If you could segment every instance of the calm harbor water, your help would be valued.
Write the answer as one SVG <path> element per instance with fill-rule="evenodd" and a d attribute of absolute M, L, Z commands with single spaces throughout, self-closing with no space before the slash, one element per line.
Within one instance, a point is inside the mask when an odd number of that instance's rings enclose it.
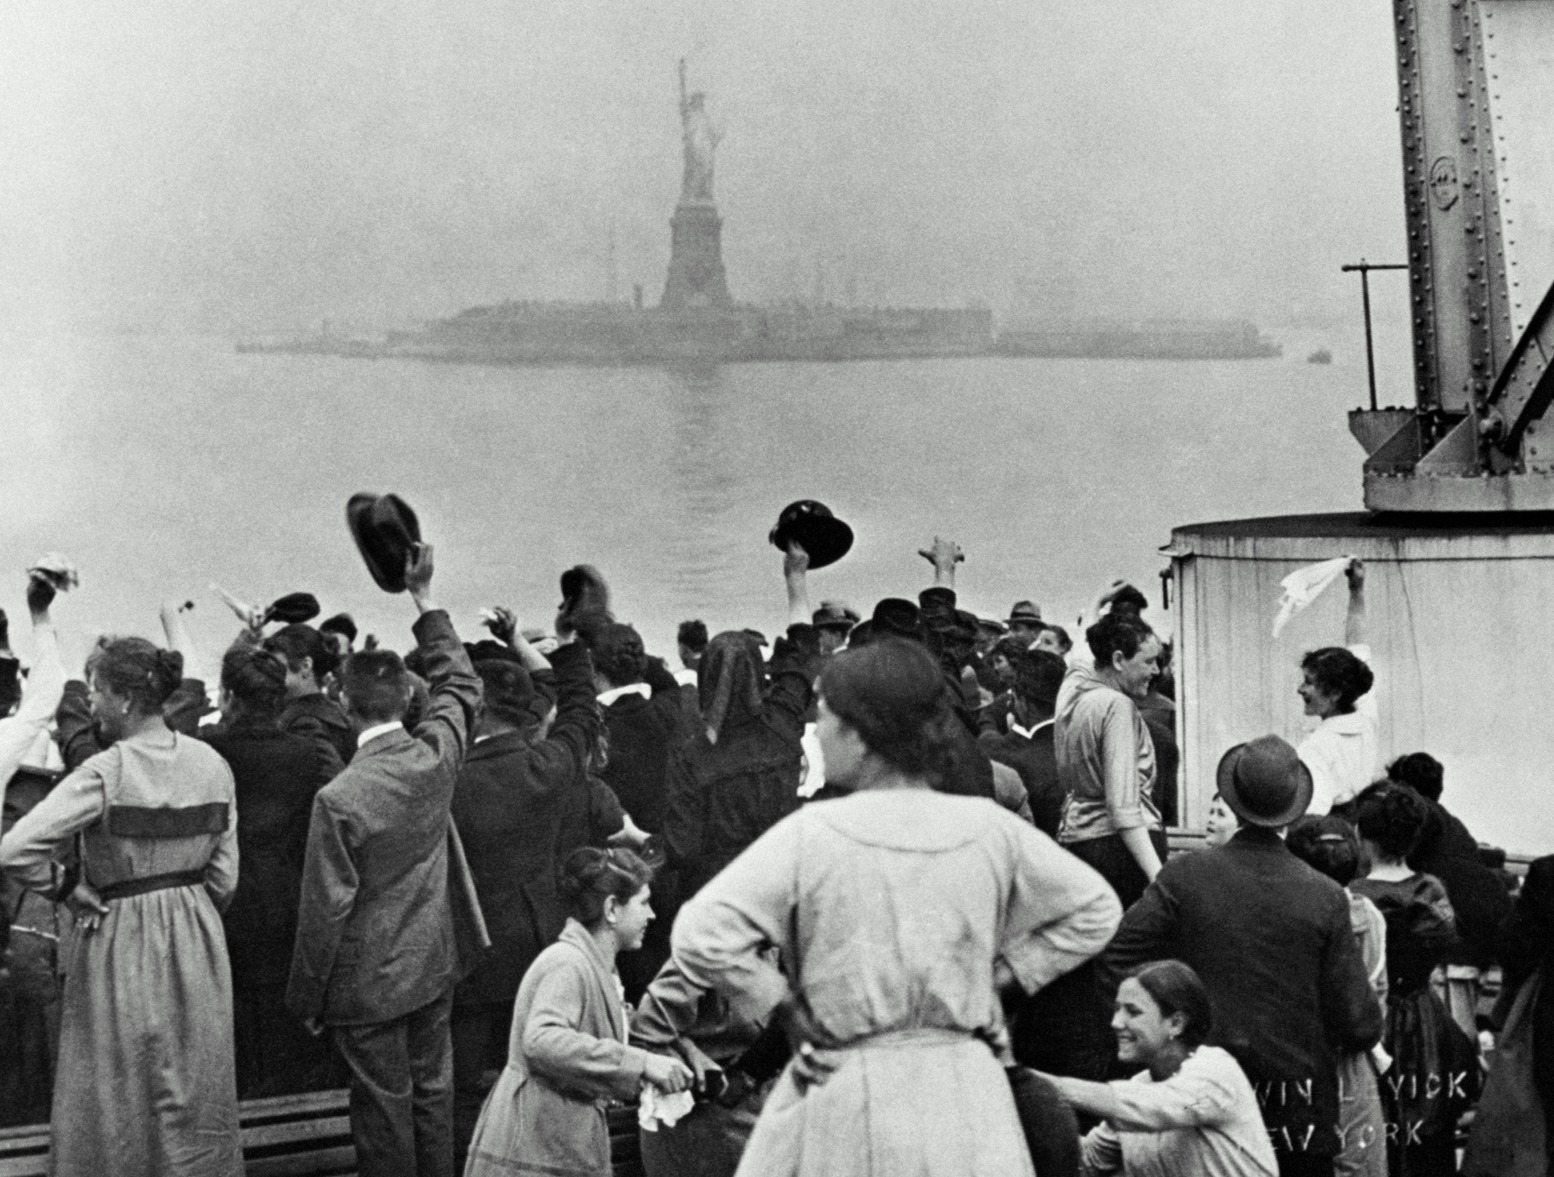
<path fill-rule="evenodd" d="M 741 365 L 705 370 L 508 368 L 235 353 L 227 339 L 193 336 L 53 336 L 0 338 L 0 392 L 7 420 L 0 546 L 15 581 L 0 580 L 0 605 L 23 616 L 20 570 L 41 550 L 60 548 L 79 562 L 84 585 L 58 612 L 77 650 L 93 630 L 156 633 L 156 605 L 164 596 L 197 600 L 195 637 L 218 652 L 234 624 L 208 583 L 263 603 L 288 590 L 314 591 L 328 613 L 346 608 L 393 647 L 408 646 L 409 607 L 373 587 L 346 534 L 343 504 L 355 490 L 397 491 L 414 505 L 438 554 L 437 593 L 467 634 L 483 604 L 510 603 L 527 623 L 548 623 L 562 569 L 580 560 L 598 564 L 613 587 L 618 616 L 639 624 L 652 651 L 672 655 L 674 623 L 685 617 L 776 632 L 784 617 L 779 555 L 764 539 L 781 505 L 798 497 L 820 498 L 856 528 L 857 544 L 846 561 L 812 576 L 812 599 L 839 597 L 865 610 L 881 595 L 912 595 L 929 580 L 917 551 L 937 533 L 959 539 L 968 555 L 959 579 L 964 606 L 999 617 L 1021 596 L 1039 600 L 1048 617 L 1068 622 L 1102 583 L 1123 574 L 1158 598 L 1159 549 L 1175 524 L 1216 518 L 1359 508 L 1359 454 L 1343 418 L 1365 395 L 1363 346 L 1357 338 L 1273 333 L 1286 341 L 1285 359 L 1233 362 L 1053 361 L 999 358 L 825 365 Z M 1405 395 L 1406 340 L 1383 338 L 1383 394 Z M 1333 346 L 1332 366 L 1305 364 L 1308 349 Z"/>

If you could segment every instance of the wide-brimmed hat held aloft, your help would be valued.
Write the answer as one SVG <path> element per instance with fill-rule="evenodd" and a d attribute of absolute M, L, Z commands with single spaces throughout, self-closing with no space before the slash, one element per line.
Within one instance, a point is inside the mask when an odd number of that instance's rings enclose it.
<path fill-rule="evenodd" d="M 610 607 L 609 589 L 601 573 L 593 565 L 581 564 L 562 572 L 560 586 L 563 599 L 558 609 L 556 627 L 558 633 L 585 632 L 614 620 Z"/>
<path fill-rule="evenodd" d="M 1310 771 L 1299 758 L 1293 746 L 1276 735 L 1266 735 L 1228 749 L 1217 767 L 1217 788 L 1227 807 L 1245 823 L 1268 828 L 1284 827 L 1304 815 L 1312 799 L 1313 781 Z"/>
<path fill-rule="evenodd" d="M 408 555 L 421 540 L 418 521 L 414 511 L 398 495 L 359 493 L 349 499 L 346 510 L 348 526 L 371 576 L 380 588 L 389 593 L 403 592 L 406 587 L 404 577 Z"/>
<path fill-rule="evenodd" d="M 824 504 L 811 500 L 798 500 L 784 508 L 769 535 L 769 541 L 780 550 L 786 551 L 790 541 L 798 543 L 809 556 L 809 569 L 814 570 L 835 563 L 851 549 L 854 537 L 851 527 L 835 517 Z"/>
<path fill-rule="evenodd" d="M 284 595 L 271 604 L 265 612 L 264 616 L 265 622 L 279 622 L 283 624 L 299 624 L 309 622 L 320 614 L 322 608 L 315 596 L 305 592 L 296 592 Z"/>

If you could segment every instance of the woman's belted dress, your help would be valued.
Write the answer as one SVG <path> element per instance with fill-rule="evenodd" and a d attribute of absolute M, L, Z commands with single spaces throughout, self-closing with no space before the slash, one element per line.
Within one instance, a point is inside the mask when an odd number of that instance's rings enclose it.
<path fill-rule="evenodd" d="M 33 808 L 0 843 L 0 867 L 28 886 L 46 888 L 54 881 L 56 852 L 78 833 L 82 877 L 109 907 L 96 929 L 77 929 L 63 962 L 65 975 L 58 1068 L 51 1118 L 50 1173 L 62 1177 L 228 1177 L 242 1172 L 234 1067 L 230 970 L 219 910 L 235 890 L 238 868 L 233 777 L 224 759 L 202 742 L 167 731 L 131 737 L 90 758 Z"/>

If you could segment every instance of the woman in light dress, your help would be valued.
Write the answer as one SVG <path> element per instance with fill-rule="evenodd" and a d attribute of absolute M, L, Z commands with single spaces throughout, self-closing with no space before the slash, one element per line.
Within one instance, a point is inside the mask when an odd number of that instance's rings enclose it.
<path fill-rule="evenodd" d="M 29 889 L 60 889 L 59 852 L 79 833 L 80 878 L 69 899 L 79 916 L 66 958 L 58 1068 L 51 1119 L 50 1172 L 55 1177 L 231 1177 L 242 1172 L 233 1049 L 230 967 L 219 909 L 232 898 L 238 874 L 234 780 L 226 762 L 208 745 L 169 730 L 160 710 L 181 679 L 182 658 L 139 638 L 106 641 L 87 663 L 90 705 L 98 731 L 111 744 L 67 776 L 0 841 L 0 867 Z"/>
<path fill-rule="evenodd" d="M 1001 983 L 1034 991 L 1102 949 L 1121 918 L 1117 897 L 1098 874 L 1026 823 L 986 799 L 941 794 L 932 787 L 949 762 L 956 722 L 946 681 L 922 645 L 891 638 L 833 658 L 821 679 L 818 726 L 829 783 L 851 791 L 847 797 L 810 804 L 769 830 L 682 908 L 673 933 L 674 959 L 689 981 L 724 994 L 741 1017 L 785 1019 L 798 1050 L 769 1096 L 737 1170 L 744 1177 L 888 1174 L 892 1177 L 1031 1177 L 1033 1170 L 1004 1071 L 1005 1036 L 997 994 Z"/>
<path fill-rule="evenodd" d="M 1365 569 L 1357 558 L 1345 570 L 1349 591 L 1345 630 L 1345 647 L 1328 647 L 1308 652 L 1301 660 L 1302 681 L 1297 689 L 1306 714 L 1321 721 L 1297 746 L 1298 755 L 1313 776 L 1313 797 L 1307 813 L 1316 816 L 1326 815 L 1334 805 L 1347 802 L 1372 783 L 1380 771 L 1377 704 L 1372 689 L 1374 682 L 1370 648 L 1365 641 Z"/>
<path fill-rule="evenodd" d="M 1142 1068 L 1131 1080 L 1104 1083 L 1047 1075 L 1070 1105 L 1103 1120 L 1082 1141 L 1081 1173 L 1086 1177 L 1276 1177 L 1278 1166 L 1250 1081 L 1228 1051 L 1203 1044 L 1213 1024 L 1208 994 L 1196 972 L 1180 961 L 1168 960 L 1146 965 L 1119 986 L 1112 1026 L 1117 1036 L 1119 1061 Z"/>
<path fill-rule="evenodd" d="M 685 1090 L 694 1078 L 684 1062 L 628 1045 L 628 1013 L 615 961 L 619 952 L 638 949 L 654 913 L 649 905 L 651 869 L 630 850 L 576 849 L 563 863 L 561 883 L 573 911 L 558 939 L 535 959 L 523 978 L 515 1002 L 508 1064 L 486 1100 L 469 1146 L 465 1177 L 523 1174 L 551 1177 L 609 1177 L 611 1165 L 606 1107 L 612 1100 L 631 1101 L 646 1082 L 666 1094 Z"/>

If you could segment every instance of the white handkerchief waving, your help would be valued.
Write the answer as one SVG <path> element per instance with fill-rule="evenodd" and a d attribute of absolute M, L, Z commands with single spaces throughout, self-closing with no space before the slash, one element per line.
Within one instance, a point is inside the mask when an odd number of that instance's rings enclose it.
<path fill-rule="evenodd" d="M 1331 583 L 1342 575 L 1353 560 L 1352 556 L 1340 556 L 1298 569 L 1281 581 L 1282 595 L 1278 612 L 1273 624 L 1272 635 L 1276 639 L 1290 619 L 1313 602 Z"/>

